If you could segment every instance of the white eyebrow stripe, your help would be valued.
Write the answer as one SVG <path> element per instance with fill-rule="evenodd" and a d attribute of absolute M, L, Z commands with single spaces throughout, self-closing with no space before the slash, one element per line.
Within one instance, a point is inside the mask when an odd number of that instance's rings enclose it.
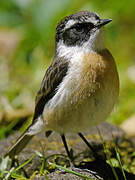
<path fill-rule="evenodd" d="M 74 20 L 69 20 L 66 25 L 64 29 L 65 30 L 69 28 L 75 24 L 77 22 Z"/>
<path fill-rule="evenodd" d="M 70 19 L 72 20 L 69 20 L 66 24 L 65 28 L 63 29 L 65 30 L 71 27 L 75 24 L 79 22 L 76 20 Z M 89 17 L 91 18 L 87 18 L 82 21 L 83 24 L 83 22 L 86 23 L 92 23 L 94 25 L 98 24 L 97 23 L 97 22 L 94 17 Z"/>

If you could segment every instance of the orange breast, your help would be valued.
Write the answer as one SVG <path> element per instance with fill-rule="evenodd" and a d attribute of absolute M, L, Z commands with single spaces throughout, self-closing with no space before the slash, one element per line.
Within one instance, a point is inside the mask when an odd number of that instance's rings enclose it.
<path fill-rule="evenodd" d="M 81 90 L 85 93 L 89 95 L 90 94 L 94 94 L 92 93 L 99 89 L 105 88 L 105 86 L 108 87 L 110 86 L 111 89 L 112 85 L 114 89 L 115 87 L 117 94 L 119 91 L 119 80 L 117 71 L 114 59 L 113 58 L 109 51 L 106 49 L 98 53 L 93 53 L 87 54 L 83 57 L 82 76 L 80 84 L 81 84 L 80 89 Z M 83 87 L 82 85 L 83 83 Z"/>

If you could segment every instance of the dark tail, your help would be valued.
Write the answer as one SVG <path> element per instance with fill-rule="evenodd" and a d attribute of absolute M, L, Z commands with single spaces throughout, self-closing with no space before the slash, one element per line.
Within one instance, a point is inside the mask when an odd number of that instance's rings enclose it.
<path fill-rule="evenodd" d="M 17 140 L 16 142 L 9 150 L 5 155 L 6 156 L 8 156 L 12 159 L 14 159 L 15 155 L 19 154 L 25 147 L 31 139 L 32 139 L 33 135 L 31 136 L 26 134 L 26 130 Z"/>

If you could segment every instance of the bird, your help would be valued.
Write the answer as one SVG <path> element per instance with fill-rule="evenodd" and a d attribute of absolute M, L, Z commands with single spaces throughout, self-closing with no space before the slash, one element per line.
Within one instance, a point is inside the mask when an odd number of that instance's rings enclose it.
<path fill-rule="evenodd" d="M 55 53 L 52 62 L 46 71 L 39 90 L 36 97 L 35 104 L 35 109 L 32 122 L 30 126 L 25 131 L 17 140 L 14 145 L 10 148 L 6 154 L 12 159 L 22 151 L 22 150 L 32 138 L 35 135 L 41 132 L 45 132 L 47 137 L 54 131 L 60 134 L 67 154 L 70 160 L 73 161 L 68 147 L 65 135 L 67 133 L 77 133 L 83 141 L 91 148 L 92 147 L 84 136 L 82 132 L 105 121 L 113 109 L 118 100 L 119 94 L 119 78 L 115 61 L 112 55 L 105 45 L 104 36 L 104 26 L 111 22 L 113 19 L 102 19 L 97 13 L 88 11 L 80 11 L 63 18 L 56 27 L 55 44 Z"/>

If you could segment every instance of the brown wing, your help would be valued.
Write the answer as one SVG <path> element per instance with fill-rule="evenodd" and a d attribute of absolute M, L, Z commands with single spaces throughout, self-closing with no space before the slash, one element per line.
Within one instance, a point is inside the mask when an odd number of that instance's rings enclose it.
<path fill-rule="evenodd" d="M 62 60 L 55 57 L 54 60 L 47 70 L 44 77 L 42 81 L 41 87 L 37 94 L 36 99 L 35 106 L 35 110 L 33 119 L 33 123 L 42 113 L 45 105 L 55 94 L 58 86 L 62 81 L 63 77 L 66 75 L 68 66 L 68 62 L 66 60 Z"/>

